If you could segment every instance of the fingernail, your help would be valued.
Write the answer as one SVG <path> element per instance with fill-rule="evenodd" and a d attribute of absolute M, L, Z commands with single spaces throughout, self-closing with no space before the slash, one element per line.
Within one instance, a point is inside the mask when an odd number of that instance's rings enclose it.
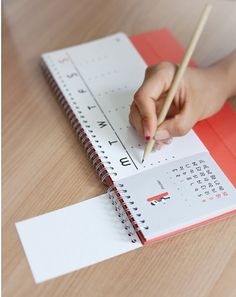
<path fill-rule="evenodd" d="M 160 150 L 163 146 L 163 144 L 157 144 L 156 147 L 157 150 Z"/>
<path fill-rule="evenodd" d="M 144 137 L 146 141 L 149 141 L 151 137 L 150 136 L 149 128 L 148 130 L 145 126 L 144 128 Z"/>
<path fill-rule="evenodd" d="M 168 145 L 169 144 L 172 142 L 173 138 L 170 138 L 163 141 L 163 142 Z"/>
<path fill-rule="evenodd" d="M 155 135 L 154 138 L 156 141 L 163 140 L 170 138 L 170 135 L 168 131 L 166 130 L 158 130 Z"/>

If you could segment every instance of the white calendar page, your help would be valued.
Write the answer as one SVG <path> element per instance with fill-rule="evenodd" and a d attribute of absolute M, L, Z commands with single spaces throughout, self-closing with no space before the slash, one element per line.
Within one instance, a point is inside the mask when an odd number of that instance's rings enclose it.
<path fill-rule="evenodd" d="M 200 154 L 169 163 L 142 173 L 119 181 L 119 187 L 122 187 L 123 198 L 128 206 L 132 214 L 139 226 L 146 240 L 151 240 L 199 223 L 232 211 L 236 211 L 236 190 L 223 173 L 216 163 L 208 153 L 200 153 Z"/>
<path fill-rule="evenodd" d="M 106 163 L 104 163 L 110 173 L 113 180 L 116 181 L 149 169 L 202 152 L 207 151 L 205 147 L 194 132 L 190 131 L 186 136 L 174 139 L 172 144 L 164 147 L 161 151 L 153 152 L 144 164 L 141 163 L 145 142 L 137 134 L 129 124 L 128 117 L 131 103 L 135 92 L 143 81 L 145 70 L 147 66 L 126 35 L 119 33 L 108 37 L 81 45 L 49 53 L 43 55 L 43 59 L 71 107 L 74 113 L 84 128 L 102 160 L 106 156 Z"/>
<path fill-rule="evenodd" d="M 120 220 L 114 207 L 108 197 L 108 193 L 88 200 L 29 219 L 16 223 L 17 230 L 21 240 L 35 280 L 38 283 L 88 266 L 138 248 L 143 246 L 134 231 L 132 237 L 128 236 L 128 232 L 124 227 Z M 130 224 L 129 230 L 134 230 Z"/>

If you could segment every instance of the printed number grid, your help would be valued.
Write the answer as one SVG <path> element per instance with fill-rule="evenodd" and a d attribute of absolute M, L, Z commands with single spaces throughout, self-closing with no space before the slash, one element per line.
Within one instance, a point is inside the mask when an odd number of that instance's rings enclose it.
<path fill-rule="evenodd" d="M 228 196 L 228 193 L 213 171 L 209 164 L 203 159 L 201 159 L 191 162 L 187 162 L 180 166 L 176 167 L 172 169 L 172 176 L 176 181 L 176 182 L 180 184 L 185 183 L 185 185 L 191 188 L 194 192 L 197 198 L 201 199 L 203 203 L 208 201 L 206 200 L 210 200 L 224 198 Z"/>

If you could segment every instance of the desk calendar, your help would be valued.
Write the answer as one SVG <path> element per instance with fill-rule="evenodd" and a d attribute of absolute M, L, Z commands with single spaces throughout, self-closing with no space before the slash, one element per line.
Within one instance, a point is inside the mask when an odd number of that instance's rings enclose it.
<path fill-rule="evenodd" d="M 127 36 L 121 32 L 95 41 L 42 55 L 42 68 L 70 120 L 73 127 L 101 179 L 108 187 L 107 194 L 15 224 L 30 264 L 36 282 L 40 282 L 104 260 L 183 231 L 236 212 L 236 190 L 212 157 L 208 147 L 193 130 L 183 137 L 174 139 L 173 144 L 157 152 L 153 152 L 144 165 L 140 163 L 145 142 L 138 137 L 128 121 L 129 109 L 134 93 L 143 81 L 146 64 Z M 142 54 L 146 56 L 150 42 L 143 46 Z M 154 56 L 152 48 L 149 56 Z M 135 45 L 139 48 L 137 38 Z"/>

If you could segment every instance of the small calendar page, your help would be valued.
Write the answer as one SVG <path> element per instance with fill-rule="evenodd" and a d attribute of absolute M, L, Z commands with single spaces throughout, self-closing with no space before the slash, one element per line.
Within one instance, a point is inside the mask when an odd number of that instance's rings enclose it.
<path fill-rule="evenodd" d="M 186 158 L 167 164 L 119 181 L 119 184 L 122 188 L 123 198 L 127 204 L 135 220 L 138 224 L 144 235 L 147 240 L 171 233 L 229 212 L 235 210 L 236 206 L 236 192 L 233 186 L 229 181 L 215 162 L 208 153 L 199 153 L 201 154 Z"/>
<path fill-rule="evenodd" d="M 131 126 L 128 119 L 131 105 L 135 91 L 137 90 L 143 81 L 145 72 L 147 66 L 126 35 L 119 33 L 108 37 L 77 46 L 49 53 L 43 55 L 43 59 L 77 118 L 86 132 L 90 140 L 110 174 L 112 179 L 115 181 L 176 160 L 202 152 L 208 151 L 194 132 L 190 131 L 186 136 L 174 139 L 172 144 L 164 147 L 161 151 L 151 153 L 145 164 L 141 164 L 145 143 Z"/>

